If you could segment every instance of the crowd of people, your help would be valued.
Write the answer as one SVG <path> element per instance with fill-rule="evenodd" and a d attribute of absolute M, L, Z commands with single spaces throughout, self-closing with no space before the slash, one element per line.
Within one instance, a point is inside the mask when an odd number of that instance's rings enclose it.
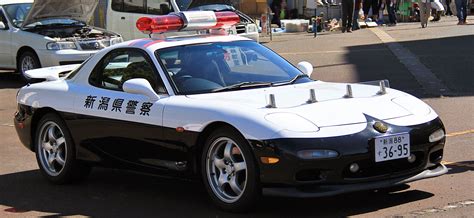
<path fill-rule="evenodd" d="M 341 28 L 342 32 L 351 32 L 356 29 L 360 29 L 358 22 L 359 12 L 362 8 L 363 14 L 363 19 L 367 22 L 373 21 L 381 24 L 384 19 L 384 10 L 387 9 L 388 19 L 387 26 L 393 26 L 397 25 L 397 18 L 396 14 L 397 6 L 397 0 L 342 0 L 341 4 L 342 8 L 342 24 Z M 433 21 L 438 21 L 445 10 L 443 4 L 441 4 L 439 0 L 419 0 L 416 11 L 419 16 L 420 23 L 422 28 L 426 28 L 428 23 L 429 17 L 433 15 Z M 464 25 L 468 23 L 467 18 L 467 10 L 468 0 L 454 0 L 455 2 L 458 20 L 458 25 Z M 453 13 L 449 6 L 452 0 L 446 0 L 447 8 L 445 15 L 453 15 Z"/>

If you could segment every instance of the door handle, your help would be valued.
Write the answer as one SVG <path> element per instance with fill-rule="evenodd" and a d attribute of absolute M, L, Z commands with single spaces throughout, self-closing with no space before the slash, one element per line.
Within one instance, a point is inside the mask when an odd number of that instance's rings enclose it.
<path fill-rule="evenodd" d="M 121 17 L 122 20 L 125 20 L 125 17 Z"/>

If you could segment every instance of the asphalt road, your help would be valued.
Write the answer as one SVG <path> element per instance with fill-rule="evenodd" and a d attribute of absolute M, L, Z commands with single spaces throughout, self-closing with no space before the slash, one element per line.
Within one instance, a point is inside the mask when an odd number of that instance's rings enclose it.
<path fill-rule="evenodd" d="M 421 29 L 418 23 L 401 24 L 396 27 L 360 30 L 350 34 L 324 33 L 315 38 L 310 34 L 290 34 L 275 36 L 273 42 L 264 43 L 295 64 L 304 59 L 316 65 L 312 78 L 326 81 L 355 82 L 383 79 L 389 79 L 392 87 L 411 93 L 421 98 L 435 109 L 446 125 L 448 136 L 444 154 L 444 161 L 450 169 L 446 176 L 411 183 L 405 190 L 395 190 L 391 193 L 371 192 L 360 192 L 325 198 L 307 199 L 263 198 L 253 212 L 245 215 L 231 214 L 220 211 L 213 206 L 199 182 L 175 180 L 117 170 L 95 169 L 85 182 L 71 185 L 57 186 L 49 184 L 39 174 L 34 155 L 20 144 L 12 124 L 12 116 L 16 108 L 15 101 L 16 90 L 22 85 L 18 76 L 8 72 L 0 72 L 0 217 L 55 216 L 77 215 L 105 217 L 236 217 L 244 216 L 282 217 L 305 216 L 309 217 L 342 216 L 382 217 L 389 216 L 474 217 L 474 41 L 474 25 L 456 26 L 454 18 L 443 18 L 442 22 L 430 24 L 427 29 Z M 470 22 L 474 24 L 474 19 L 470 16 Z"/>

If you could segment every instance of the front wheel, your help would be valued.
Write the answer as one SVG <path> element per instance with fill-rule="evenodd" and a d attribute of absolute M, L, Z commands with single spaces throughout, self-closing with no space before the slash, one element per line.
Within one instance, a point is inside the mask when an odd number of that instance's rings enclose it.
<path fill-rule="evenodd" d="M 257 166 L 249 146 L 245 139 L 241 135 L 231 128 L 222 128 L 211 134 L 207 141 L 203 150 L 201 167 L 204 183 L 209 194 L 214 203 L 222 209 L 235 212 L 240 212 L 245 211 L 254 205 L 261 193 L 257 170 Z"/>
<path fill-rule="evenodd" d="M 35 143 L 36 147 L 36 157 L 41 173 L 51 182 L 57 184 L 64 184 L 85 178 L 90 173 L 90 167 L 76 160 L 75 155 L 75 148 L 69 132 L 63 120 L 57 115 L 53 113 L 46 114 L 39 122 L 37 130 Z"/>
<path fill-rule="evenodd" d="M 20 74 L 25 81 L 27 82 L 31 79 L 30 78 L 26 76 L 25 72 L 29 70 L 36 69 L 41 67 L 40 62 L 37 56 L 34 52 L 28 51 L 22 53 L 18 60 L 18 64 L 17 69 Z"/>

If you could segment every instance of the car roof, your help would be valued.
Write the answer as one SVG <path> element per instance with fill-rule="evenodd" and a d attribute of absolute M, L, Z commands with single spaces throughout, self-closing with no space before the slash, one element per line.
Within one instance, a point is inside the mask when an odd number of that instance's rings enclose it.
<path fill-rule="evenodd" d="M 169 37 L 164 39 L 154 38 L 146 38 L 133 40 L 122 43 L 117 47 L 136 47 L 148 50 L 153 51 L 164 48 L 172 47 L 191 44 L 196 44 L 218 42 L 245 41 L 252 41 L 250 39 L 236 35 L 196 35 L 192 36 Z"/>
<path fill-rule="evenodd" d="M 31 0 L 0 0 L 0 5 L 18 4 L 21 3 L 32 3 L 35 1 Z"/>

